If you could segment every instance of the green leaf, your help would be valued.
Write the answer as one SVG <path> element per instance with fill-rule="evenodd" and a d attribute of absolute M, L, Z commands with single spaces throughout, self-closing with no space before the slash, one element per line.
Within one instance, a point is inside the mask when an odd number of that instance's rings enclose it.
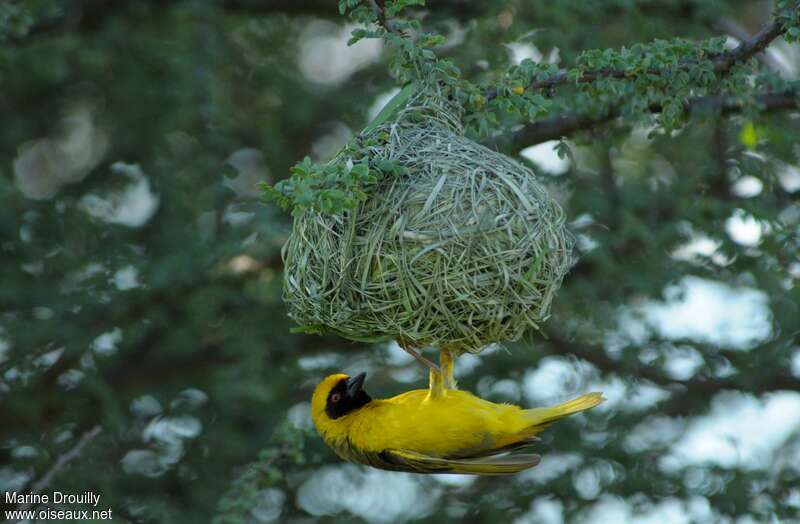
<path fill-rule="evenodd" d="M 359 29 L 354 29 L 351 33 L 351 38 L 348 40 L 347 45 L 350 46 L 356 43 L 366 37 L 368 33 L 365 29 Z"/>
<path fill-rule="evenodd" d="M 326 330 L 326 326 L 322 325 L 301 325 L 301 326 L 290 327 L 290 332 L 293 333 L 311 334 L 318 335 L 324 334 Z"/>
<path fill-rule="evenodd" d="M 415 84 L 409 84 L 404 87 L 385 105 L 372 122 L 365 127 L 363 133 L 368 133 L 386 121 L 398 110 L 404 106 L 417 90 Z"/>

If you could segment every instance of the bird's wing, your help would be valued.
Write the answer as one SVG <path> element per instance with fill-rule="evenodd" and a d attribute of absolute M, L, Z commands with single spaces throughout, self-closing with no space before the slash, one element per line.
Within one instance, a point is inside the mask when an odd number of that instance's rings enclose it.
<path fill-rule="evenodd" d="M 513 474 L 535 466 L 540 462 L 541 458 L 538 454 L 521 454 L 502 456 L 495 456 L 491 455 L 467 458 L 453 459 L 435 457 L 412 451 L 400 449 L 390 449 L 384 451 L 380 454 L 388 469 L 421 473 L 442 473 L 488 475 L 500 475 Z"/>
<path fill-rule="evenodd" d="M 496 455 L 513 451 L 518 451 L 525 448 L 533 446 L 537 442 L 541 440 L 535 436 L 531 436 L 508 445 L 490 450 L 485 452 L 479 456 L 483 457 L 492 455 Z"/>

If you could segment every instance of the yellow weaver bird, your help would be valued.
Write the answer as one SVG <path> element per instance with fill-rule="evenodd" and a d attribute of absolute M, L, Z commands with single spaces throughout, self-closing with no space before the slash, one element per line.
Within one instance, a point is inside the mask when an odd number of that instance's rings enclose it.
<path fill-rule="evenodd" d="M 590 393 L 553 407 L 525 409 L 513 405 L 491 403 L 467 392 L 455 389 L 455 382 L 447 383 L 450 370 L 444 368 L 440 374 L 431 372 L 431 389 L 413 390 L 388 399 L 372 399 L 363 389 L 365 372 L 352 377 L 344 374 L 336 374 L 326 377 L 315 389 L 312 400 L 311 413 L 315 427 L 326 443 L 343 459 L 387 470 L 427 473 L 450 473 L 492 475 L 512 474 L 539 464 L 540 456 L 536 454 L 503 454 L 530 446 L 536 439 L 535 435 L 556 420 L 595 407 L 605 400 L 600 393 Z"/>

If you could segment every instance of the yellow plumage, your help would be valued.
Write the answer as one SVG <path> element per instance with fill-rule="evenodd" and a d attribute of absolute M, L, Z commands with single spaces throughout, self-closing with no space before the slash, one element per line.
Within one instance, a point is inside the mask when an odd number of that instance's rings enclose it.
<path fill-rule="evenodd" d="M 339 374 L 327 377 L 317 386 L 312 399 L 312 418 L 318 431 L 327 444 L 343 459 L 385 469 L 431 473 L 509 474 L 537 465 L 540 456 L 530 454 L 497 456 L 530 445 L 537 434 L 553 421 L 598 405 L 604 400 L 600 393 L 590 393 L 565 403 L 547 408 L 523 409 L 515 405 L 491 403 L 462 390 L 413 390 L 388 399 L 373 400 L 362 390 L 363 374 L 353 378 Z"/>

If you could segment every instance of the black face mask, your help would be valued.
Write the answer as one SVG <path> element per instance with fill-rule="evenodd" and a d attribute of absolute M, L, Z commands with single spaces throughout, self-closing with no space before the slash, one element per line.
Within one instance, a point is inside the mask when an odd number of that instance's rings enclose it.
<path fill-rule="evenodd" d="M 361 373 L 356 376 L 341 380 L 331 391 L 328 396 L 326 404 L 326 413 L 330 419 L 336 419 L 364 406 L 372 400 L 371 398 L 362 388 L 366 373 Z"/>

